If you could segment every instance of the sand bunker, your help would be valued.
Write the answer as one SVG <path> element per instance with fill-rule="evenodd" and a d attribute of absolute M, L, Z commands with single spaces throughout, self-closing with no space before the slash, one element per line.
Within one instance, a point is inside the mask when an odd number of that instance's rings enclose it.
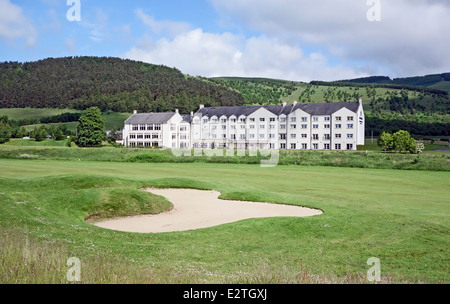
<path fill-rule="evenodd" d="M 233 222 L 245 219 L 269 217 L 304 217 L 318 215 L 322 214 L 322 211 L 303 207 L 276 204 L 225 200 L 218 199 L 220 193 L 216 191 L 205 191 L 189 189 L 147 189 L 145 190 L 158 195 L 163 196 L 173 203 L 174 207 L 171 211 L 155 215 L 140 215 L 102 221 L 95 223 L 96 226 L 108 229 L 130 232 L 147 233 L 151 233 L 181 231 L 210 227 Z"/>

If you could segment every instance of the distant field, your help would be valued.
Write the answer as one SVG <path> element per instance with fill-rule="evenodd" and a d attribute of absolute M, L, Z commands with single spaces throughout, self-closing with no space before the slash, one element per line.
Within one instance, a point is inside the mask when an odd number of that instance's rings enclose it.
<path fill-rule="evenodd" d="M 9 117 L 9 118 L 13 120 L 34 119 L 39 119 L 45 117 L 56 116 L 65 113 L 80 113 L 83 111 L 71 109 L 59 109 L 37 108 L 0 108 L 0 117 L 5 115 Z"/>
<path fill-rule="evenodd" d="M 0 116 L 8 116 L 10 120 L 38 119 L 59 115 L 65 113 L 82 113 L 82 111 L 73 109 L 52 109 L 18 108 L 8 109 L 4 108 L 0 110 Z M 133 114 L 129 113 L 118 113 L 109 111 L 101 113 L 104 119 L 105 117 L 105 126 L 107 130 L 118 130 L 123 129 L 124 125 L 124 121 L 129 118 Z M 70 122 L 65 124 L 70 132 L 75 132 L 78 122 Z M 28 132 L 35 129 L 33 128 L 42 126 L 42 124 L 35 124 L 31 125 L 26 125 L 25 128 Z M 49 126 L 58 125 L 57 123 L 55 124 L 49 123 L 51 124 L 44 124 Z"/>

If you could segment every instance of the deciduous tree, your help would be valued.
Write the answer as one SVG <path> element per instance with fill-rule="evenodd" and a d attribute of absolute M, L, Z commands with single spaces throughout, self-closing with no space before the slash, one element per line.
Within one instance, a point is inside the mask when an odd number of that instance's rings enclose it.
<path fill-rule="evenodd" d="M 85 110 L 79 120 L 79 124 L 77 128 L 77 145 L 81 147 L 98 147 L 102 145 L 102 141 L 106 139 L 105 120 L 101 115 L 101 110 L 97 107 L 92 107 Z"/>

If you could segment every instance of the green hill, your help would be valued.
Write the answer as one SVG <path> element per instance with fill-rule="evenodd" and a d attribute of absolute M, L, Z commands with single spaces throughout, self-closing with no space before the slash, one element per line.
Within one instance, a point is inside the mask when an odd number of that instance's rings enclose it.
<path fill-rule="evenodd" d="M 197 108 L 199 104 L 214 106 L 239 105 L 243 103 L 242 96 L 235 92 L 192 77 L 186 77 L 179 70 L 163 66 L 116 58 L 98 57 L 67 57 L 58 59 L 51 58 L 34 62 L 21 63 L 17 62 L 6 62 L 0 63 L 0 108 L 54 108 L 59 109 L 72 108 L 81 110 L 94 105 L 99 107 L 102 111 L 111 110 L 118 112 L 131 112 L 135 110 L 150 112 L 171 111 L 178 107 L 182 112 L 189 112 Z"/>

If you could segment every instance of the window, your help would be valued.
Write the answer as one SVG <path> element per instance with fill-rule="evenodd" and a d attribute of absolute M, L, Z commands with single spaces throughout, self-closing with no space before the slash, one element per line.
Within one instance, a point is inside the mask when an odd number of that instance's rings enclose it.
<path fill-rule="evenodd" d="M 231 139 L 236 140 L 236 134 L 231 134 Z"/>
<path fill-rule="evenodd" d="M 318 129 L 319 127 L 319 125 L 317 124 L 313 124 L 313 129 Z"/>
<path fill-rule="evenodd" d="M 325 129 L 329 129 L 330 128 L 330 124 L 325 124 L 324 127 Z"/>
<path fill-rule="evenodd" d="M 347 121 L 353 121 L 353 116 L 348 116 L 347 119 Z"/>
<path fill-rule="evenodd" d="M 341 128 L 341 124 L 336 124 L 335 127 L 336 129 L 340 129 Z"/>
<path fill-rule="evenodd" d="M 318 140 L 319 139 L 319 135 L 317 134 L 313 134 L 313 140 Z"/>
<path fill-rule="evenodd" d="M 330 144 L 324 144 L 324 150 L 330 150 Z"/>
<path fill-rule="evenodd" d="M 269 134 L 269 138 L 273 139 L 274 137 L 275 139 L 275 134 Z"/>
<path fill-rule="evenodd" d="M 260 134 L 259 138 L 260 137 L 262 139 L 266 138 L 265 137 L 265 134 Z"/>
<path fill-rule="evenodd" d="M 236 123 L 236 119 L 231 119 L 232 124 L 233 123 Z"/>
<path fill-rule="evenodd" d="M 330 134 L 325 134 L 324 136 L 324 140 L 330 140 Z"/>
<path fill-rule="evenodd" d="M 265 129 L 265 125 L 260 125 L 259 128 L 261 129 Z"/>
<path fill-rule="evenodd" d="M 286 122 L 286 117 L 280 117 L 280 122 Z"/>
<path fill-rule="evenodd" d="M 294 143 L 292 144 L 291 145 L 291 149 L 295 150 L 296 148 L 296 144 Z"/>
<path fill-rule="evenodd" d="M 251 134 L 250 133 L 249 138 L 255 138 L 255 134 Z"/>
<path fill-rule="evenodd" d="M 305 143 L 302 144 L 302 149 L 305 150 L 309 149 L 307 148 L 307 144 Z"/>
<path fill-rule="evenodd" d="M 245 118 L 241 118 L 240 121 L 242 123 L 246 123 L 246 119 Z"/>
<path fill-rule="evenodd" d="M 222 124 L 223 123 L 226 123 L 227 121 L 227 119 L 221 119 Z"/>
<path fill-rule="evenodd" d="M 217 123 L 218 121 L 218 119 L 216 118 L 214 118 L 212 119 L 211 120 L 212 123 Z"/>
<path fill-rule="evenodd" d="M 260 122 L 265 122 L 265 118 L 260 118 Z"/>
<path fill-rule="evenodd" d="M 350 139 L 354 138 L 353 137 L 353 134 L 347 134 L 347 138 Z"/>
<path fill-rule="evenodd" d="M 172 134 L 172 140 L 175 140 L 177 136 L 176 134 Z"/>
<path fill-rule="evenodd" d="M 280 146 L 281 149 L 286 149 L 286 144 L 285 143 L 281 143 Z"/>
<path fill-rule="evenodd" d="M 146 129 L 146 125 L 140 125 L 140 129 L 141 131 L 145 131 Z"/>
<path fill-rule="evenodd" d="M 270 122 L 275 122 L 276 119 L 274 118 L 270 118 Z"/>
<path fill-rule="evenodd" d="M 341 117 L 339 116 L 340 117 L 336 117 L 335 120 L 337 121 L 341 121 Z"/>
<path fill-rule="evenodd" d="M 324 117 L 324 121 L 330 121 L 330 117 Z"/>
<path fill-rule="evenodd" d="M 152 124 L 151 125 L 147 125 L 147 130 L 149 131 L 153 131 L 154 128 Z"/>
<path fill-rule="evenodd" d="M 161 129 L 161 124 L 155 124 L 154 126 L 154 130 L 160 131 Z"/>
<path fill-rule="evenodd" d="M 296 134 L 290 134 L 290 138 L 293 139 L 297 138 L 296 137 Z"/>
<path fill-rule="evenodd" d="M 347 124 L 347 129 L 353 129 L 353 124 Z"/>
<path fill-rule="evenodd" d="M 286 125 L 285 124 L 281 124 L 280 127 L 280 129 L 286 129 Z"/>
<path fill-rule="evenodd" d="M 291 124 L 290 127 L 292 129 L 296 129 L 296 124 Z"/>
<path fill-rule="evenodd" d="M 130 134 L 130 139 L 136 139 L 136 134 Z"/>
<path fill-rule="evenodd" d="M 318 121 L 318 117 L 313 117 L 313 121 L 316 122 Z"/>
<path fill-rule="evenodd" d="M 280 139 L 282 140 L 286 140 L 286 134 L 280 134 Z"/>
<path fill-rule="evenodd" d="M 302 117 L 301 121 L 303 122 L 307 122 L 308 120 L 308 118 L 306 117 Z"/>
<path fill-rule="evenodd" d="M 241 140 L 245 140 L 245 134 L 240 134 L 240 138 Z"/>
<path fill-rule="evenodd" d="M 250 129 L 255 129 L 255 125 L 250 125 L 250 127 L 249 125 Z"/>
<path fill-rule="evenodd" d="M 270 150 L 271 149 L 275 149 L 275 144 L 271 143 L 269 145 Z"/>
<path fill-rule="evenodd" d="M 341 134 L 335 134 L 335 138 L 341 138 Z"/>
<path fill-rule="evenodd" d="M 353 144 L 347 144 L 347 150 L 353 150 Z"/>
<path fill-rule="evenodd" d="M 341 150 L 341 144 L 335 144 L 335 150 Z"/>
<path fill-rule="evenodd" d="M 187 131 L 187 127 L 186 126 L 182 126 L 181 128 L 180 126 L 180 131 L 183 132 Z"/>
<path fill-rule="evenodd" d="M 255 122 L 255 118 L 250 118 L 250 122 Z"/>
<path fill-rule="evenodd" d="M 138 125 L 132 125 L 132 129 L 133 131 L 137 131 L 139 129 Z"/>
<path fill-rule="evenodd" d="M 292 122 L 296 122 L 296 117 L 291 117 L 290 120 Z"/>
<path fill-rule="evenodd" d="M 226 125 L 222 125 L 222 129 L 225 130 L 226 130 Z"/>
<path fill-rule="evenodd" d="M 275 125 L 271 125 L 273 124 L 269 125 L 269 129 L 275 129 Z"/>
<path fill-rule="evenodd" d="M 318 144 L 313 144 L 313 148 L 314 150 L 318 150 Z"/>
<path fill-rule="evenodd" d="M 302 138 L 307 138 L 307 134 L 302 134 Z"/>
<path fill-rule="evenodd" d="M 203 123 L 206 123 L 204 124 L 208 123 L 208 119 L 206 118 L 207 119 L 203 119 Z"/>
<path fill-rule="evenodd" d="M 149 134 L 145 134 L 144 138 L 147 139 L 151 139 L 151 135 Z"/>
<path fill-rule="evenodd" d="M 307 124 L 302 124 L 301 128 L 303 129 L 307 129 Z"/>
<path fill-rule="evenodd" d="M 143 134 L 137 134 L 137 139 L 143 139 L 144 138 Z"/>
<path fill-rule="evenodd" d="M 152 139 L 159 139 L 159 135 L 157 133 L 153 133 L 152 135 Z"/>

